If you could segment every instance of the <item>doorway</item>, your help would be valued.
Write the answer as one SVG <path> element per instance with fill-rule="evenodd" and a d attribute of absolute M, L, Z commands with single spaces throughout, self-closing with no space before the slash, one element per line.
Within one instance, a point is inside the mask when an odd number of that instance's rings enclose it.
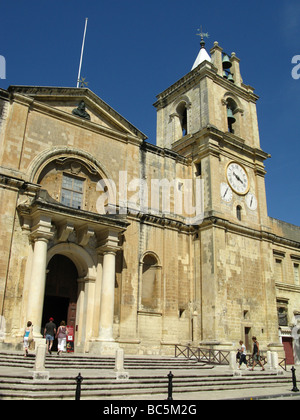
<path fill-rule="evenodd" d="M 245 327 L 245 345 L 248 352 L 252 351 L 251 350 L 251 328 L 249 327 Z"/>
<path fill-rule="evenodd" d="M 75 265 L 69 258 L 58 254 L 52 257 L 48 264 L 46 282 L 44 302 L 42 321 L 42 335 L 44 332 L 44 325 L 48 322 L 50 317 L 54 318 L 57 329 L 62 321 L 66 321 L 66 325 L 72 326 L 75 332 L 76 314 L 76 307 L 78 295 L 78 284 L 77 286 L 78 273 Z M 57 340 L 55 340 L 53 344 L 53 350 L 56 351 L 57 347 Z"/>

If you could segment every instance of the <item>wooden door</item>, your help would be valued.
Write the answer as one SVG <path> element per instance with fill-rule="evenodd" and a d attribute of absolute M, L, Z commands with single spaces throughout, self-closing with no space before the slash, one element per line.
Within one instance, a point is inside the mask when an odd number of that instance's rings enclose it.
<path fill-rule="evenodd" d="M 294 363 L 293 343 L 293 339 L 289 337 L 282 337 L 282 340 L 285 352 L 286 362 L 289 365 L 293 365 Z"/>
<path fill-rule="evenodd" d="M 68 307 L 67 324 L 68 325 L 73 327 L 75 332 L 76 314 L 76 302 L 70 302 Z"/>

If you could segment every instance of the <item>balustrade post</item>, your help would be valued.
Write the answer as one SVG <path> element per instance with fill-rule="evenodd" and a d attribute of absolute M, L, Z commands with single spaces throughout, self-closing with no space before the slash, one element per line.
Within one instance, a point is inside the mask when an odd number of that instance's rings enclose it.
<path fill-rule="evenodd" d="M 173 400 L 172 395 L 173 387 L 173 383 L 172 383 L 174 375 L 173 375 L 171 371 L 170 372 L 168 375 L 168 396 L 167 400 Z"/>
<path fill-rule="evenodd" d="M 83 380 L 83 379 L 80 373 L 79 374 L 76 378 L 77 385 L 76 386 L 75 400 L 80 400 L 81 396 L 81 384 Z"/>
<path fill-rule="evenodd" d="M 294 392 L 299 392 L 299 388 L 298 390 L 297 386 L 296 373 L 295 375 L 296 369 L 295 370 L 294 365 L 291 370 L 292 372 L 293 388 L 291 391 Z"/>

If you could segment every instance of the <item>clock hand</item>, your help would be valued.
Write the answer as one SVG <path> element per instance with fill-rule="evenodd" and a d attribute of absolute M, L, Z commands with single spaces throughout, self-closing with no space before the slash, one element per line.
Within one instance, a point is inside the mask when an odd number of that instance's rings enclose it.
<path fill-rule="evenodd" d="M 227 194 L 229 188 L 228 186 L 223 196 L 224 199 Z"/>
<path fill-rule="evenodd" d="M 237 180 L 243 184 L 243 182 L 235 172 L 233 172 L 233 173 Z"/>

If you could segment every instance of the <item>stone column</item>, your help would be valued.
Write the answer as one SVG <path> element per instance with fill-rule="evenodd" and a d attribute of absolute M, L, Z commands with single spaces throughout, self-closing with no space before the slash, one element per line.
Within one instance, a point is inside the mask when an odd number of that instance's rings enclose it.
<path fill-rule="evenodd" d="M 104 252 L 103 259 L 103 274 L 101 296 L 100 312 L 99 335 L 99 339 L 105 341 L 114 341 L 113 336 L 113 328 L 114 306 L 114 298 L 115 278 L 116 250 L 109 250 Z"/>
<path fill-rule="evenodd" d="M 33 324 L 33 333 L 35 338 L 42 338 L 41 331 L 41 326 L 43 309 L 46 278 L 47 250 L 48 241 L 52 238 L 53 234 L 51 231 L 51 223 L 49 219 L 48 223 L 42 225 L 39 223 L 31 234 L 31 238 L 34 242 L 34 249 L 32 263 L 32 268 L 28 298 L 27 309 L 27 321 L 31 321 Z"/>
<path fill-rule="evenodd" d="M 113 229 L 107 229 L 103 234 L 97 250 L 99 254 L 103 255 L 101 292 L 100 305 L 100 313 L 98 337 L 91 342 L 90 349 L 90 353 L 105 355 L 115 355 L 116 349 L 119 348 L 118 343 L 116 343 L 113 337 L 114 304 L 115 280 L 116 254 L 119 249 L 118 242 L 118 231 Z"/>

